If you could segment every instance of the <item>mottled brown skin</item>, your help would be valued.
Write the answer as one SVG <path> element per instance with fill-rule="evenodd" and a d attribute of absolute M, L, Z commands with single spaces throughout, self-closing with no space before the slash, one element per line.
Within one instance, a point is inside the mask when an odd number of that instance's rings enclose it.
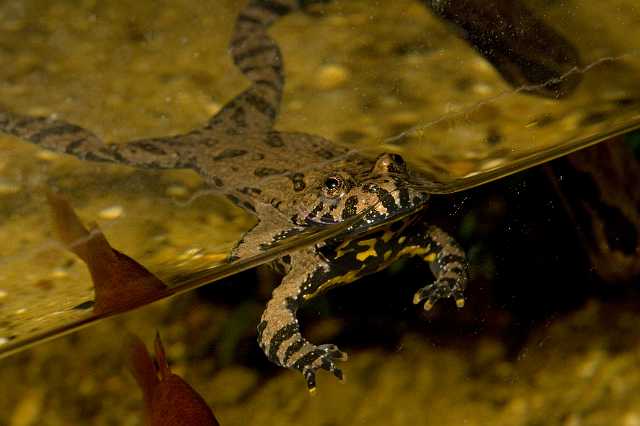
<path fill-rule="evenodd" d="M 267 33 L 268 27 L 281 17 L 298 8 L 297 0 L 251 0 L 238 17 L 230 44 L 230 51 L 235 63 L 252 84 L 249 88 L 229 102 L 203 126 L 181 135 L 132 141 L 124 144 L 104 144 L 88 130 L 57 119 L 22 116 L 0 110 L 0 130 L 54 151 L 65 153 L 87 160 L 119 163 L 148 168 L 190 168 L 195 170 L 213 187 L 224 193 L 236 204 L 257 216 L 258 224 L 243 237 L 231 254 L 231 259 L 259 254 L 281 240 L 311 227 L 329 226 L 350 219 L 356 220 L 338 237 L 292 253 L 275 262 L 274 266 L 285 273 L 282 283 L 275 289 L 258 326 L 259 344 L 271 361 L 302 372 L 310 389 L 315 389 L 315 372 L 322 368 L 342 378 L 336 362 L 347 357 L 332 344 L 315 346 L 300 335 L 296 311 L 309 297 L 334 286 L 351 282 L 362 276 L 380 270 L 401 257 L 419 256 L 431 264 L 436 280 L 416 292 L 413 303 L 423 303 L 427 310 L 440 298 L 453 298 L 459 307 L 463 305 L 463 290 L 467 280 L 467 264 L 462 251 L 445 232 L 410 217 L 425 206 L 429 196 L 424 190 L 423 177 L 409 171 L 400 155 L 384 154 L 374 159 L 346 150 L 319 136 L 273 130 L 273 125 L 278 113 L 284 82 L 283 65 L 279 48 Z"/>
<path fill-rule="evenodd" d="M 154 345 L 156 365 L 152 360 L 143 342 L 137 336 L 132 335 L 128 344 L 129 364 L 132 374 L 142 391 L 145 405 L 145 425 L 150 426 L 220 426 L 213 413 L 203 398 L 186 382 L 179 376 L 171 372 L 160 337 L 157 334 Z"/>
<path fill-rule="evenodd" d="M 166 288 L 165 284 L 142 265 L 133 259 L 113 248 L 97 225 L 93 226 L 91 230 L 86 229 L 67 200 L 60 195 L 52 192 L 47 192 L 47 199 L 51 210 L 54 227 L 60 239 L 68 249 L 82 259 L 86 264 L 90 272 L 95 294 L 95 300 L 93 304 L 93 314 L 100 315 L 125 311 L 159 297 Z"/>

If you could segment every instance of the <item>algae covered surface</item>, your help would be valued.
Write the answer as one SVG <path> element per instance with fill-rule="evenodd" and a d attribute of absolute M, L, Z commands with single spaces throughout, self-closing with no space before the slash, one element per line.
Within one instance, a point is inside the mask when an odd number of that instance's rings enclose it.
<path fill-rule="evenodd" d="M 407 425 L 640 425 L 640 338 L 636 283 L 613 289 L 590 275 L 568 220 L 563 220 L 548 186 L 531 190 L 540 177 L 530 177 L 435 204 L 433 212 L 458 233 L 476 268 L 466 308 L 458 313 L 448 305 L 429 315 L 411 307 L 411 293 L 431 276 L 410 263 L 316 302 L 303 312 L 302 326 L 313 342 L 335 341 L 350 354 L 344 385 L 323 374 L 314 397 L 309 395 L 300 376 L 269 365 L 255 343 L 255 328 L 274 281 L 266 273 L 241 275 L 204 291 L 165 301 L 0 360 L 0 425 L 142 425 L 142 396 L 128 373 L 121 339 L 124 330 L 137 333 L 149 345 L 156 329 L 162 334 L 173 368 L 203 394 L 223 425 Z M 502 166 L 517 153 L 534 151 L 562 139 L 588 138 L 637 117 L 640 88 L 637 57 L 640 15 L 634 0 L 530 2 L 579 47 L 585 63 L 583 87 L 569 101 L 557 102 L 522 95 L 504 83 L 490 66 L 417 1 L 396 2 L 331 2 L 315 14 L 295 14 L 275 25 L 271 32 L 282 46 L 288 80 L 278 129 L 319 134 L 354 148 L 400 152 L 415 165 L 457 177 Z M 201 123 L 248 84 L 231 62 L 226 48 L 240 1 L 129 2 L 12 0 L 0 2 L 0 105 L 26 114 L 55 115 L 88 128 L 109 142 L 179 133 Z M 165 279 L 222 263 L 233 244 L 255 221 L 206 188 L 194 173 L 185 171 L 142 171 L 114 165 L 95 165 L 42 151 L 14 138 L 0 138 L 0 345 L 87 315 L 76 307 L 93 297 L 86 268 L 53 237 L 43 190 L 52 188 L 67 195 L 83 220 L 98 222 L 112 244 Z"/>

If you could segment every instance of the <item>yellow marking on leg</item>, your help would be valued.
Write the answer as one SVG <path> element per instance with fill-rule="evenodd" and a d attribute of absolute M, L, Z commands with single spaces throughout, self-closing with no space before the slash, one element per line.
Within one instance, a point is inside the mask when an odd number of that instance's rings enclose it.
<path fill-rule="evenodd" d="M 398 240 L 398 242 L 399 244 L 403 244 L 406 240 L 406 236 L 401 236 Z"/>
<path fill-rule="evenodd" d="M 394 234 L 393 232 L 388 230 L 387 232 L 386 230 L 381 238 L 385 243 L 390 241 L 393 238 Z"/>
<path fill-rule="evenodd" d="M 359 278 L 361 270 L 365 267 L 362 265 L 360 269 L 354 270 L 349 271 L 343 275 L 334 277 L 328 280 L 319 286 L 313 293 L 309 294 L 303 295 L 303 300 L 308 300 L 314 297 L 320 293 L 334 286 L 351 283 Z"/>
<path fill-rule="evenodd" d="M 396 257 L 399 258 L 404 255 L 421 256 L 428 254 L 430 250 L 429 246 L 425 247 L 417 246 L 409 246 L 402 248 L 398 253 Z"/>
<path fill-rule="evenodd" d="M 383 258 L 384 260 L 385 261 L 386 261 L 390 258 L 393 253 L 393 251 L 391 250 L 387 250 L 384 254 Z"/>
<path fill-rule="evenodd" d="M 367 251 L 361 252 L 356 255 L 356 259 L 359 261 L 363 262 L 364 261 L 369 257 L 374 257 L 378 255 L 374 249 L 368 249 Z"/>
<path fill-rule="evenodd" d="M 376 257 L 377 253 L 374 248 L 376 243 L 376 239 L 368 239 L 357 242 L 359 246 L 368 247 L 368 249 L 364 251 L 360 252 L 356 255 L 356 259 L 361 262 L 365 261 L 368 257 Z"/>
<path fill-rule="evenodd" d="M 433 263 L 436 259 L 436 254 L 434 253 L 430 253 L 423 257 L 423 259 L 427 262 Z"/>

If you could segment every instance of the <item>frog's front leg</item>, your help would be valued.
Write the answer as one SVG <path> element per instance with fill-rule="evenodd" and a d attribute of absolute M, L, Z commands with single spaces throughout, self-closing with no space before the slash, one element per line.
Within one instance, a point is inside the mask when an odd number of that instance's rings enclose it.
<path fill-rule="evenodd" d="M 294 253 L 290 257 L 290 269 L 283 279 L 282 283 L 275 289 L 258 326 L 258 343 L 270 360 L 278 365 L 300 371 L 305 377 L 309 390 L 313 391 L 316 385 L 315 372 L 319 369 L 327 370 L 338 378 L 343 379 L 342 371 L 336 365 L 336 361 L 343 361 L 347 360 L 347 355 L 331 344 L 315 345 L 307 341 L 300 333 L 296 312 L 304 300 L 305 289 L 315 287 L 317 282 L 321 282 L 329 271 L 329 267 L 324 259 L 317 255 L 314 248 L 307 248 Z"/>
<path fill-rule="evenodd" d="M 417 304 L 424 301 L 424 310 L 430 310 L 438 299 L 453 298 L 459 308 L 464 305 L 463 293 L 468 277 L 468 264 L 464 252 L 452 237 L 436 226 L 428 225 L 423 231 L 415 234 L 411 237 L 412 243 L 425 249 L 423 259 L 428 262 L 436 279 L 433 283 L 422 288 L 415 293 L 413 303 Z"/>

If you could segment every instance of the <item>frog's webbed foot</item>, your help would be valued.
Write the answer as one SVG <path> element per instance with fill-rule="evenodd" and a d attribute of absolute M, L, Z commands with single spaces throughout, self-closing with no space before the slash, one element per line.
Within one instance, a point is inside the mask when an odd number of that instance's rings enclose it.
<path fill-rule="evenodd" d="M 344 376 L 341 369 L 335 366 L 337 361 L 348 361 L 348 355 L 344 352 L 340 351 L 336 345 L 332 344 L 325 344 L 317 346 L 307 343 L 309 347 L 310 351 L 291 366 L 303 373 L 309 390 L 313 391 L 316 386 L 315 372 L 319 369 L 323 369 L 331 373 L 340 380 L 344 380 Z"/>
<path fill-rule="evenodd" d="M 297 320 L 293 316 L 293 321 L 281 326 L 278 330 L 274 330 L 275 325 L 279 323 L 279 315 L 268 309 L 264 314 L 261 322 L 258 326 L 258 343 L 270 360 L 280 366 L 296 370 L 302 373 L 306 381 L 309 390 L 314 391 L 316 387 L 316 370 L 323 369 L 331 373 L 340 380 L 344 378 L 342 370 L 336 366 L 337 361 L 346 361 L 348 357 L 346 353 L 340 351 L 336 345 L 332 344 L 314 345 L 303 338 L 299 331 Z M 290 319 L 291 315 L 284 315 Z"/>
<path fill-rule="evenodd" d="M 440 229 L 431 225 L 427 230 L 426 237 L 428 238 L 431 249 L 431 255 L 424 257 L 429 263 L 436 278 L 435 282 L 420 289 L 414 295 L 413 304 L 424 302 L 424 310 L 430 310 L 439 299 L 453 298 L 458 308 L 464 307 L 464 296 L 463 292 L 468 278 L 468 264 L 463 251 L 451 237 Z"/>
<path fill-rule="evenodd" d="M 332 344 L 314 345 L 301 338 L 301 342 L 302 348 L 296 352 L 297 356 L 293 359 L 287 360 L 287 364 L 282 366 L 300 371 L 304 377 L 308 388 L 311 393 L 316 389 L 316 371 L 323 369 L 329 372 L 341 381 L 345 379 L 341 369 L 336 366 L 336 361 L 347 361 L 348 355 L 344 352 L 340 351 L 336 345 Z"/>
<path fill-rule="evenodd" d="M 439 299 L 453 298 L 459 308 L 464 307 L 464 294 L 463 294 L 465 279 L 447 278 L 438 278 L 435 282 L 420 289 L 416 292 L 413 299 L 414 305 L 424 301 L 424 310 L 430 310 Z"/>

